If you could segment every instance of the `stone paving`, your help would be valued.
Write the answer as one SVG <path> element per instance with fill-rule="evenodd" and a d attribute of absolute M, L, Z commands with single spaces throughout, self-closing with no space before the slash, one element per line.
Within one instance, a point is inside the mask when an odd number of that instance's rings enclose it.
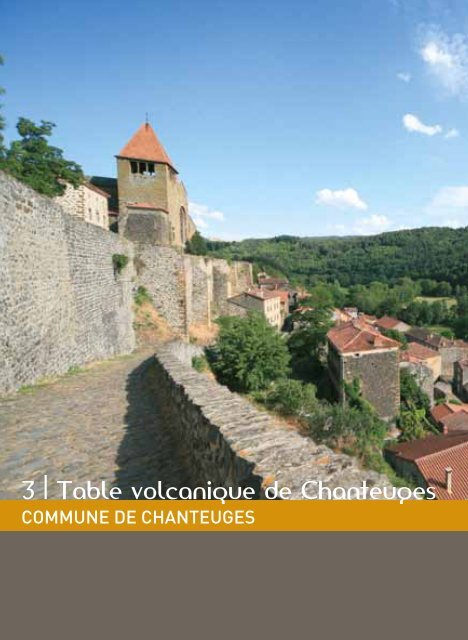
<path fill-rule="evenodd" d="M 132 498 L 130 486 L 154 486 L 158 480 L 165 486 L 190 486 L 183 461 L 165 424 L 158 412 L 151 361 L 151 352 L 147 351 L 93 365 L 78 373 L 66 376 L 52 383 L 26 390 L 0 400 L 0 499 L 21 499 L 24 489 L 23 480 L 35 480 L 41 488 L 44 473 L 49 477 L 49 498 L 59 497 L 59 487 L 55 485 L 56 480 L 71 480 L 79 486 L 89 480 L 95 483 L 104 480 L 122 489 L 124 498 Z"/>

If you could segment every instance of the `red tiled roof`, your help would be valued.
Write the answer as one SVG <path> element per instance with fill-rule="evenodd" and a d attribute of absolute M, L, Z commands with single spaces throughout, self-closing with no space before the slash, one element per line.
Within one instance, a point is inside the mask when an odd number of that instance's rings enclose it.
<path fill-rule="evenodd" d="M 462 412 L 468 412 L 468 404 L 458 404 L 447 402 L 434 406 L 431 410 L 431 415 L 436 422 L 442 423 L 444 419 L 448 416 Z"/>
<path fill-rule="evenodd" d="M 416 464 L 424 478 L 428 486 L 433 487 L 438 499 L 468 500 L 468 434 L 464 434 L 455 436 L 442 436 L 443 438 L 460 437 L 460 443 L 431 455 L 416 460 Z M 449 467 L 452 471 L 452 490 L 450 494 L 447 490 L 446 481 L 446 471 Z"/>
<path fill-rule="evenodd" d="M 468 412 L 464 410 L 457 413 L 447 416 L 441 420 L 444 429 L 444 433 L 463 432 L 468 432 Z"/>
<path fill-rule="evenodd" d="M 399 458 L 409 461 L 414 462 L 422 458 L 438 453 L 467 442 L 468 444 L 468 434 L 454 433 L 456 434 L 438 435 L 431 435 L 424 438 L 410 441 L 391 446 L 387 450 L 395 455 Z"/>
<path fill-rule="evenodd" d="M 387 316 L 385 316 L 379 319 L 378 319 L 376 323 L 378 327 L 379 327 L 385 330 L 390 330 L 395 328 L 401 321 L 395 318 Z"/>
<path fill-rule="evenodd" d="M 138 130 L 126 145 L 122 149 L 117 156 L 118 157 L 150 161 L 167 164 L 175 171 L 177 171 L 162 145 L 158 139 L 155 132 L 149 123 L 144 123 Z"/>
<path fill-rule="evenodd" d="M 412 342 L 408 344 L 407 350 L 401 352 L 401 359 L 405 361 L 417 360 L 422 361 L 438 357 L 442 357 L 435 351 L 418 343 Z"/>
<path fill-rule="evenodd" d="M 351 321 L 331 329 L 328 333 L 328 338 L 340 353 L 366 352 L 378 349 L 395 349 L 400 347 L 399 343 L 381 334 L 364 321 L 356 320 Z"/>
<path fill-rule="evenodd" d="M 245 293 L 253 297 L 264 300 L 264 299 L 281 298 L 280 291 L 274 291 L 258 289 L 248 289 Z"/>
<path fill-rule="evenodd" d="M 152 210 L 163 211 L 166 213 L 169 213 L 166 209 L 159 206 L 156 206 L 149 203 L 141 202 L 138 202 L 134 203 L 127 203 L 127 207 L 131 208 L 146 209 Z"/>
<path fill-rule="evenodd" d="M 286 302 L 286 304 L 289 300 L 289 292 L 284 290 L 276 290 L 274 293 L 278 295 L 280 298 L 282 302 Z"/>

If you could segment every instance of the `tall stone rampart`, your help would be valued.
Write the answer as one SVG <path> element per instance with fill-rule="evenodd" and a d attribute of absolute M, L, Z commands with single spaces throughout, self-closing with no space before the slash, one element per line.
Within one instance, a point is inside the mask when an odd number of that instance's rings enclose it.
<path fill-rule="evenodd" d="M 230 264 L 226 260 L 183 254 L 178 248 L 158 246 L 147 244 L 139 244 L 135 246 L 136 256 L 135 262 L 138 276 L 138 282 L 148 290 L 158 311 L 171 327 L 182 335 L 186 335 L 192 325 L 210 325 L 215 318 L 229 313 L 228 298 L 239 293 L 252 285 L 252 269 L 249 263 L 234 262 Z"/>
<path fill-rule="evenodd" d="M 135 343 L 132 322 L 132 289 L 134 285 L 133 248 L 132 244 L 113 233 L 68 214 L 53 200 L 39 194 L 0 171 L 0 392 L 11 391 L 45 377 L 63 374 L 73 367 L 94 360 L 131 352 Z M 113 253 L 128 256 L 128 265 L 119 273 L 114 270 Z"/>

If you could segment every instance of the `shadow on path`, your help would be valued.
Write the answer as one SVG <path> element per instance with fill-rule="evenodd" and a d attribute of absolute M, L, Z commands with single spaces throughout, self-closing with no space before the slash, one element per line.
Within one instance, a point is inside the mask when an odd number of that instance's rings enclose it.
<path fill-rule="evenodd" d="M 122 490 L 122 499 L 135 499 L 131 486 L 142 487 L 155 486 L 159 480 L 164 487 L 171 487 L 191 486 L 191 482 L 184 469 L 183 458 L 176 443 L 171 434 L 171 425 L 165 424 L 158 406 L 159 402 L 154 370 L 154 358 L 150 357 L 144 361 L 127 376 L 127 411 L 125 417 L 126 432 L 119 446 L 116 461 L 118 466 L 113 484 Z"/>

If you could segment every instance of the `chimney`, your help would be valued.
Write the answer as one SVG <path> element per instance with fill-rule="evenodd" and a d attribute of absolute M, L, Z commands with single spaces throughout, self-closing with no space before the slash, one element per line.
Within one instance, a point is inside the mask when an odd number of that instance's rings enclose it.
<path fill-rule="evenodd" d="M 446 469 L 445 467 L 445 479 L 446 489 L 449 494 L 452 494 L 452 469 L 451 467 L 447 467 Z"/>

